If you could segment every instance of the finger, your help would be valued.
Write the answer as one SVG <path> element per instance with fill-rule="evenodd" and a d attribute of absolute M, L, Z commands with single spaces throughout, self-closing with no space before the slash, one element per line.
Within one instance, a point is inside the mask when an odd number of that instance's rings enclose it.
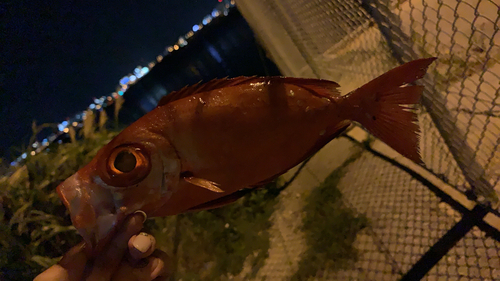
<path fill-rule="evenodd" d="M 84 251 L 85 244 L 86 243 L 82 242 L 72 248 L 66 253 L 58 264 L 52 266 L 43 272 L 34 279 L 34 281 L 58 280 L 65 281 L 73 281 L 80 280 L 83 275 L 84 270 L 87 262 L 87 258 Z"/>
<path fill-rule="evenodd" d="M 129 251 L 133 261 L 137 261 L 147 257 L 153 253 L 155 249 L 156 242 L 155 237 L 144 232 L 142 232 L 137 235 L 132 236 L 128 243 Z"/>
<path fill-rule="evenodd" d="M 100 255 L 94 260 L 93 268 L 89 276 L 88 280 L 109 280 L 119 265 L 128 247 L 128 240 L 142 229 L 144 216 L 141 214 L 134 214 L 127 218 L 124 224 L 117 234 L 106 247 Z"/>
<path fill-rule="evenodd" d="M 153 270 L 151 274 L 151 278 L 154 279 L 158 277 L 167 277 L 171 275 L 171 268 L 172 270 L 171 260 L 169 256 L 164 252 L 160 250 L 155 250 L 151 256 L 153 257 L 152 264 L 153 262 L 152 268 Z"/>
<path fill-rule="evenodd" d="M 168 278 L 171 266 L 169 257 L 163 251 L 156 250 L 153 254 L 146 258 L 142 260 L 135 266 L 125 260 L 122 261 L 118 269 L 113 276 L 111 280 L 143 281 L 160 280 L 167 280 L 164 278 Z"/>

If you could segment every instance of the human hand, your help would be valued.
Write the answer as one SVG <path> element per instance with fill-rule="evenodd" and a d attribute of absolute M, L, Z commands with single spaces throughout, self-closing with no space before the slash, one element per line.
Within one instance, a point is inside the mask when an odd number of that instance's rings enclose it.
<path fill-rule="evenodd" d="M 125 221 L 122 227 L 98 257 L 94 260 L 90 260 L 85 253 L 85 243 L 83 242 L 69 250 L 63 257 L 59 263 L 49 268 L 36 277 L 34 281 L 50 281 L 54 280 L 63 281 L 78 281 L 82 280 L 91 281 L 95 280 L 104 281 L 120 280 L 131 281 L 152 281 L 165 280 L 168 278 L 169 260 L 168 256 L 163 252 L 155 249 L 156 242 L 153 236 L 145 233 L 139 233 L 143 226 L 145 214 L 139 212 L 128 217 Z"/>

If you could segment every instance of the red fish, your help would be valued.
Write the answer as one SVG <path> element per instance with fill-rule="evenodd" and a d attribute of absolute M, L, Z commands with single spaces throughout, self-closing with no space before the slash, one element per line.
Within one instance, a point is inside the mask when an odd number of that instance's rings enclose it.
<path fill-rule="evenodd" d="M 339 95 L 337 83 L 325 80 L 275 77 L 241 77 L 230 79 L 219 79 L 181 89 L 164 97 L 156 108 L 129 126 L 102 148 L 91 162 L 58 186 L 57 191 L 70 213 L 73 224 L 95 253 L 100 251 L 126 216 L 138 210 L 143 210 L 149 217 L 173 215 L 189 211 L 213 208 L 235 201 L 239 190 L 261 186 L 285 172 L 310 156 L 340 134 L 354 121 L 358 122 L 374 135 L 403 155 L 416 162 L 421 162 L 418 152 L 418 128 L 416 115 L 407 105 L 417 104 L 424 88 L 411 84 L 425 75 L 428 67 L 436 58 L 427 58 L 409 62 L 386 73 L 344 96 Z"/>

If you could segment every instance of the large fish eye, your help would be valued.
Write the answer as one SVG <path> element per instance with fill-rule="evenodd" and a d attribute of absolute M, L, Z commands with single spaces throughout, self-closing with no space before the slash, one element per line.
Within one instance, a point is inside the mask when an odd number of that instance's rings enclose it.
<path fill-rule="evenodd" d="M 136 161 L 136 156 L 132 153 L 128 151 L 120 151 L 116 156 L 113 164 L 115 168 L 121 172 L 126 173 L 130 172 L 136 167 L 137 159 Z"/>
<path fill-rule="evenodd" d="M 146 150 L 142 146 L 133 144 L 127 144 L 114 148 L 109 155 L 105 162 L 107 172 L 101 176 L 102 180 L 109 185 L 119 187 L 129 186 L 137 183 L 144 179 L 148 175 L 151 168 L 149 156 Z"/>

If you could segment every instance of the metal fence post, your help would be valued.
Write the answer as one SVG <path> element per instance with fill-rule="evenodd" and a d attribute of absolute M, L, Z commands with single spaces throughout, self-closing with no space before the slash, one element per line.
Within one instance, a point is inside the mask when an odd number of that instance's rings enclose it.
<path fill-rule="evenodd" d="M 440 261 L 442 257 L 446 255 L 451 248 L 461 239 L 477 224 L 478 220 L 482 220 L 489 210 L 477 204 L 472 211 L 465 213 L 461 220 L 445 233 L 411 268 L 402 278 L 401 281 L 420 280 Z"/>

